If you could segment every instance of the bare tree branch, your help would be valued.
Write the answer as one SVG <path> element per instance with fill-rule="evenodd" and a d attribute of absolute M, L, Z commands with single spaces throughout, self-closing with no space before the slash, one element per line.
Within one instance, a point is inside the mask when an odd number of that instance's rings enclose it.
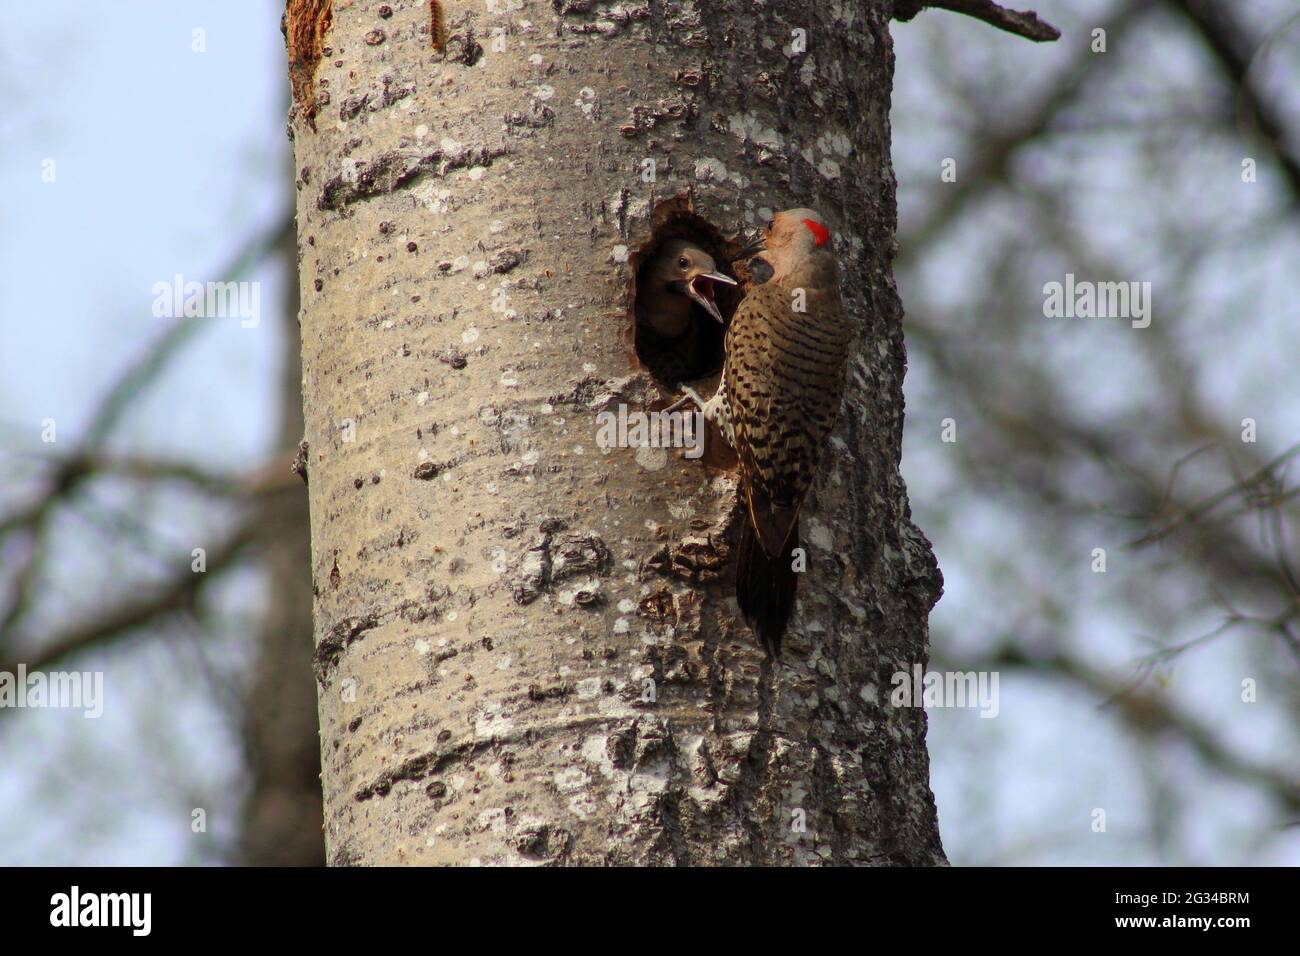
<path fill-rule="evenodd" d="M 40 576 L 46 534 L 54 509 L 85 480 L 96 474 L 97 452 L 134 401 L 158 375 L 168 362 L 202 325 L 196 322 L 178 322 L 155 340 L 143 354 L 120 375 L 99 405 L 78 451 L 64 459 L 38 500 L 30 505 L 0 519 L 0 544 L 7 535 L 16 532 L 31 536 L 24 563 L 14 575 L 13 593 L 0 614 L 0 638 L 14 630 L 31 607 L 34 597 L 31 591 Z M 294 235 L 293 217 L 286 217 L 245 243 L 222 273 L 228 280 L 238 279 L 251 271 L 269 254 Z M 168 468 L 172 476 L 207 484 L 210 490 L 220 490 L 200 474 L 200 469 L 188 469 L 174 464 Z"/>
<path fill-rule="evenodd" d="M 960 219 L 960 215 L 997 187 L 1012 180 L 1012 164 L 1020 149 L 1050 132 L 1060 116 L 1077 103 L 1089 80 L 1104 68 L 1105 59 L 1092 53 L 1087 45 L 1078 45 L 1071 60 L 1063 65 L 1051 86 L 1038 93 L 1035 105 L 997 123 L 990 117 L 982 118 L 980 135 L 973 154 L 963 161 L 963 175 L 941 194 L 944 198 L 923 220 L 900 235 L 900 266 L 906 266 L 918 255 L 940 240 L 946 229 Z M 1114 10 L 1099 26 L 1110 34 L 1122 32 L 1151 9 L 1146 3 L 1130 0 Z"/>
<path fill-rule="evenodd" d="M 115 475 L 142 480 L 179 480 L 187 482 L 202 490 L 235 498 L 262 499 L 285 492 L 301 495 L 301 486 L 286 466 L 292 455 L 287 451 L 276 454 L 270 461 L 243 475 L 222 475 L 182 462 L 155 460 L 140 456 L 113 456 L 85 451 L 52 461 L 56 466 L 43 494 L 37 501 L 0 520 L 0 543 L 10 536 L 25 539 L 25 550 L 13 579 L 12 594 L 0 614 L 0 652 L 30 610 L 44 561 L 47 528 L 55 509 L 77 487 L 99 475 Z M 100 620 L 86 627 L 100 634 L 111 635 L 115 631 Z M 134 626 L 140 622 L 129 614 L 126 619 Z M 170 606 L 163 606 L 158 613 L 170 610 Z"/>
<path fill-rule="evenodd" d="M 95 451 L 78 451 L 68 456 L 43 458 L 39 459 L 42 464 L 54 466 L 54 479 L 51 490 L 69 490 L 70 486 L 99 475 L 109 475 L 146 481 L 179 481 L 192 485 L 197 489 L 216 494 L 242 494 L 245 490 L 242 477 L 212 472 L 192 463 L 179 460 L 169 460 L 134 454 L 121 455 Z M 8 529 L 14 518 L 7 518 L 0 526 L 0 531 Z"/>
<path fill-rule="evenodd" d="M 165 367 L 168 361 L 204 324 L 192 321 L 178 321 L 155 340 L 136 361 L 119 376 L 101 403 L 87 431 L 86 444 L 92 447 L 102 441 L 112 430 L 132 403 Z M 227 267 L 219 272 L 224 281 L 236 281 L 250 273 L 287 235 L 293 236 L 294 220 L 290 217 L 273 224 L 263 232 L 252 237 L 235 255 Z"/>
<path fill-rule="evenodd" d="M 1204 0 L 1168 0 L 1170 6 L 1182 13 L 1200 35 L 1224 72 L 1235 86 L 1244 117 L 1253 121 L 1259 138 L 1266 143 L 1277 159 L 1293 194 L 1293 201 L 1300 202 L 1300 158 L 1293 151 L 1286 132 L 1281 112 L 1263 93 L 1251 73 L 1252 63 L 1263 45 L 1236 16 L 1234 5 Z"/>
<path fill-rule="evenodd" d="M 1101 697 L 1136 732 L 1151 736 L 1172 732 L 1187 742 L 1203 761 L 1228 776 L 1261 786 L 1291 812 L 1300 811 L 1300 783 L 1293 774 L 1250 759 L 1224 745 L 1210 727 L 1157 693 L 1139 690 L 1133 681 L 1121 680 L 1059 650 L 1039 655 L 1029 653 L 1014 643 L 1002 644 L 989 658 L 977 662 L 976 668 L 1026 668 L 1064 677 Z"/>
<path fill-rule="evenodd" d="M 1171 522 L 1149 531 L 1128 544 L 1128 548 L 1139 548 L 1164 538 L 1180 527 L 1203 519 L 1225 502 L 1239 495 L 1248 494 L 1251 489 L 1270 479 L 1275 469 L 1279 468 L 1300 453 L 1300 443 L 1280 453 L 1254 473 L 1189 508 L 1181 515 Z"/>
<path fill-rule="evenodd" d="M 990 0 L 896 0 L 893 18 L 902 21 L 912 20 L 923 8 L 943 9 L 972 17 L 1004 31 L 1038 42 L 1054 41 L 1060 38 L 1060 31 L 1052 25 L 1042 20 L 1032 11 L 1018 11 L 1005 8 Z"/>
<path fill-rule="evenodd" d="M 102 646 L 121 638 L 165 615 L 191 611 L 200 588 L 217 574 L 233 565 L 237 557 L 255 537 L 255 529 L 244 525 L 234 536 L 208 552 L 205 573 L 192 572 L 188 566 L 164 584 L 143 594 L 131 593 L 117 604 L 105 607 L 91 618 L 74 623 L 64 630 L 49 636 L 32 655 L 24 659 L 6 659 L 0 663 L 0 672 L 15 672 L 18 663 L 24 663 L 29 670 L 48 669 L 93 646 Z M 8 654 L 14 658 L 13 648 L 8 648 Z M 8 643 L 0 640 L 0 647 Z"/>

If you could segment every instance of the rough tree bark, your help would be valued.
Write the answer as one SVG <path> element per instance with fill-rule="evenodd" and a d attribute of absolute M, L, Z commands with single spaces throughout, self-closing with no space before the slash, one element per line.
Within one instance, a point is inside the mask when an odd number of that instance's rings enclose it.
<path fill-rule="evenodd" d="M 452 0 L 412 2 L 290 0 L 285 24 L 296 103 L 290 118 L 297 168 L 303 374 L 328 858 L 332 864 L 450 863 L 781 864 L 944 863 L 928 776 L 924 711 L 889 706 L 890 676 L 927 660 L 927 617 L 942 584 L 929 544 L 912 522 L 899 466 L 903 415 L 903 314 L 890 271 L 896 219 L 888 114 L 893 62 L 886 0 L 623 0 Z M 673 391 L 637 363 L 629 333 L 637 256 L 659 227 L 696 232 L 716 249 L 778 208 L 815 206 L 835 224 L 845 300 L 858 325 L 846 399 L 803 523 L 809 564 L 783 659 L 773 665 L 736 614 L 729 556 L 737 530 L 735 470 L 655 449 L 597 448 L 598 411 L 660 407 Z"/>

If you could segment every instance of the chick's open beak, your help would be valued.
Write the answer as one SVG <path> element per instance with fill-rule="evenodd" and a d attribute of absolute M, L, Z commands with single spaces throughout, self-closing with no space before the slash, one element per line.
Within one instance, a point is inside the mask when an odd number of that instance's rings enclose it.
<path fill-rule="evenodd" d="M 733 286 L 737 284 L 735 280 L 717 271 L 708 273 L 702 273 L 691 278 L 687 284 L 687 292 L 690 298 L 699 304 L 716 320 L 720 323 L 725 322 L 715 301 L 713 287 L 715 283 L 721 283 Z"/>

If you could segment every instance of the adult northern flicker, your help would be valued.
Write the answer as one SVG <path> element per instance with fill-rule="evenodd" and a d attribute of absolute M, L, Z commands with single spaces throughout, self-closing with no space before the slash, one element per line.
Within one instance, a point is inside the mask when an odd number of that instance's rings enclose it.
<path fill-rule="evenodd" d="M 724 371 L 716 394 L 706 403 L 689 389 L 683 389 L 718 427 L 739 458 L 741 490 L 747 513 L 737 557 L 736 598 L 747 621 L 773 656 L 779 655 L 782 636 L 793 609 L 797 583 L 793 552 L 799 542 L 799 512 L 837 415 L 844 389 L 844 368 L 853 332 L 839 297 L 836 261 L 824 218 L 811 209 L 794 209 L 775 214 L 751 250 L 773 269 L 770 281 L 752 288 L 738 306 L 727 332 Z"/>
<path fill-rule="evenodd" d="M 715 285 L 720 284 L 735 286 L 736 281 L 718 270 L 713 258 L 699 246 L 684 239 L 670 239 L 661 245 L 654 256 L 643 265 L 638 276 L 636 307 L 638 352 L 656 376 L 667 382 L 695 379 L 716 370 L 716 355 L 721 344 L 723 317 L 715 297 Z"/>

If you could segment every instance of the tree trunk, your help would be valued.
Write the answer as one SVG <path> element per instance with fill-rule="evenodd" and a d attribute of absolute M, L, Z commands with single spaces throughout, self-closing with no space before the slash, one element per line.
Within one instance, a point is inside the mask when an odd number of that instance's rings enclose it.
<path fill-rule="evenodd" d="M 308 500 L 300 483 L 288 475 L 288 462 L 277 475 L 290 486 L 282 493 L 266 497 L 261 517 L 264 563 L 272 594 L 260 628 L 257 659 L 245 705 L 242 737 L 250 786 L 246 796 L 236 861 L 242 865 L 289 866 L 319 866 L 325 862 L 320 823 L 321 804 L 318 726 L 315 713 L 316 694 L 311 674 L 312 603 L 309 574 L 302 564 L 308 555 Z M 299 309 L 299 290 L 292 284 L 286 287 L 285 317 L 292 326 L 285 329 L 285 352 L 279 383 L 283 395 L 277 432 L 279 449 L 297 446 L 303 427 L 299 395 L 301 371 L 296 315 Z M 284 259 L 287 280 L 293 284 L 295 265 L 292 233 L 288 231 L 277 252 Z"/>
<path fill-rule="evenodd" d="M 888 119 L 892 58 L 887 2 L 498 0 L 434 3 L 446 22 L 437 27 L 428 2 L 290 0 L 286 23 L 294 91 L 305 410 L 328 861 L 332 863 L 808 864 L 944 863 L 928 776 L 924 711 L 890 706 L 891 676 L 927 659 L 927 616 L 942 586 L 929 544 L 912 523 L 899 467 L 903 413 L 902 311 L 890 272 L 896 220 Z M 737 538 L 736 477 L 714 435 L 702 461 L 672 448 L 598 448 L 598 413 L 659 408 L 674 391 L 632 341 L 636 265 L 663 235 L 690 233 L 727 263 L 738 234 L 780 208 L 814 206 L 835 223 L 844 300 L 859 329 L 838 425 L 802 519 L 808 566 L 782 659 L 771 662 L 737 614 L 731 553 Z"/>

